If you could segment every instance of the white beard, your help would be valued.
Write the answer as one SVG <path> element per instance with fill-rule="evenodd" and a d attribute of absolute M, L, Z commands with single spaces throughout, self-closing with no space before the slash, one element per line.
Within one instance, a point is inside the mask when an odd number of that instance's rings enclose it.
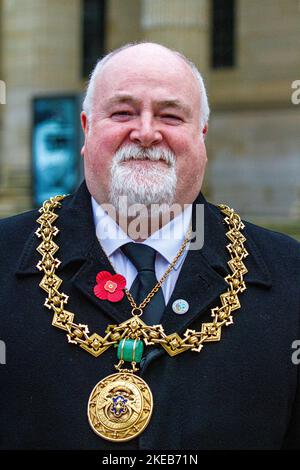
<path fill-rule="evenodd" d="M 120 215 L 128 215 L 128 207 L 138 204 L 142 204 L 152 211 L 152 215 L 157 212 L 159 205 L 161 213 L 165 212 L 174 201 L 177 182 L 176 169 L 176 158 L 173 152 L 164 149 L 152 148 L 146 149 L 134 144 L 119 149 L 115 154 L 112 160 L 109 198 L 109 202 L 116 208 Z M 168 163 L 164 169 L 161 164 L 144 167 L 142 165 L 131 163 L 127 165 L 123 163 L 129 160 L 139 160 L 146 159 L 155 162 L 162 160 Z M 150 207 L 155 204 L 154 208 Z"/>

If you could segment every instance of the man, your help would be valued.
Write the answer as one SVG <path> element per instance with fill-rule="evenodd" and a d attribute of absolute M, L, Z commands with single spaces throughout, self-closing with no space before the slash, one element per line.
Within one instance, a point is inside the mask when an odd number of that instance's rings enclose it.
<path fill-rule="evenodd" d="M 298 388 L 298 368 L 292 358 L 294 341 L 300 338 L 299 325 L 299 244 L 288 237 L 246 223 L 245 229 L 233 211 L 208 204 L 200 192 L 207 158 L 204 141 L 209 111 L 203 82 L 195 67 L 179 54 L 157 44 L 145 43 L 126 46 L 105 58 L 96 66 L 89 85 L 81 117 L 85 138 L 83 149 L 85 181 L 74 196 L 46 204 L 41 212 L 34 211 L 1 221 L 1 336 L 7 346 L 7 364 L 1 368 L 0 447 L 12 449 L 173 449 L 267 449 L 300 448 L 300 394 Z M 204 228 L 204 244 L 192 250 L 202 228 Z M 135 223 L 134 203 L 142 209 L 138 227 Z M 204 220 L 199 220 L 198 205 L 204 205 Z M 192 218 L 194 234 L 188 230 Z M 162 281 L 153 292 L 157 278 Z"/>

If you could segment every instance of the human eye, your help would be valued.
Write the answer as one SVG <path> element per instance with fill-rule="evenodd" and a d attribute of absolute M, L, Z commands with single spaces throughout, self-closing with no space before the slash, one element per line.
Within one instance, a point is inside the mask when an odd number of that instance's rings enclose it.
<path fill-rule="evenodd" d="M 130 110 L 125 110 L 120 109 L 113 111 L 111 114 L 111 119 L 113 119 L 115 121 L 120 121 L 122 122 L 131 119 L 133 116 L 134 118 L 134 112 Z"/>
<path fill-rule="evenodd" d="M 168 123 L 166 124 L 174 125 L 181 124 L 179 123 L 183 122 L 183 118 L 179 115 L 174 113 L 164 113 L 160 115 L 160 119 L 164 122 Z"/>

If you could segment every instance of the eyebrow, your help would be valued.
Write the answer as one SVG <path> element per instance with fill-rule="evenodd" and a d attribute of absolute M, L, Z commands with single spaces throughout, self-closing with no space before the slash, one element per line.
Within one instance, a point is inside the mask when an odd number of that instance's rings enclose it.
<path fill-rule="evenodd" d="M 184 112 L 188 115 L 190 116 L 191 114 L 191 108 L 180 101 L 180 100 L 171 98 L 171 99 L 160 100 L 155 102 L 156 106 L 160 109 L 167 108 L 172 108 L 180 110 Z M 133 104 L 138 104 L 139 100 L 128 94 L 123 94 L 112 97 L 107 102 L 108 106 L 116 104 L 128 103 Z"/>
<path fill-rule="evenodd" d="M 184 112 L 188 115 L 192 114 L 191 113 L 191 108 L 180 101 L 176 99 L 165 99 L 167 100 L 158 101 L 157 104 L 159 108 L 172 108 L 180 110 Z"/>

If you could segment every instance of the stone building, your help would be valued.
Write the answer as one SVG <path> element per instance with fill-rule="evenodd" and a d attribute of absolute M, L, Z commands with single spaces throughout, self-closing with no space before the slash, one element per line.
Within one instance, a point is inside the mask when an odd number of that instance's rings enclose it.
<path fill-rule="evenodd" d="M 11 214 L 32 208 L 32 152 L 31 145 L 32 119 L 32 99 L 40 95 L 83 94 L 88 74 L 97 57 L 123 43 L 144 40 L 154 41 L 182 51 L 198 66 L 206 82 L 211 108 L 211 116 L 207 142 L 209 154 L 209 162 L 205 185 L 205 194 L 214 202 L 224 201 L 230 204 L 244 216 L 256 221 L 262 220 L 267 225 L 279 223 L 291 233 L 297 235 L 300 223 L 300 104 L 291 98 L 300 77 L 300 0 L 65 0 L 0 0 L 0 83 L 5 85 L 5 105 L 0 99 L 0 216 Z"/>

